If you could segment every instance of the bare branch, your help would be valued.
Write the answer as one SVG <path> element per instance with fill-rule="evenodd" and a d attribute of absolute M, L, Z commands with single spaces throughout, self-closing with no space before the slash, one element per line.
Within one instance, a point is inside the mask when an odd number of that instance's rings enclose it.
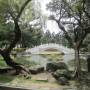
<path fill-rule="evenodd" d="M 72 39 L 69 35 L 68 33 L 63 26 L 59 21 L 56 21 L 59 27 L 59 29 L 61 29 L 65 35 L 66 39 L 68 40 L 71 45 L 73 45 Z"/>
<path fill-rule="evenodd" d="M 71 37 L 70 37 L 68 33 L 65 29 L 64 27 L 60 22 L 60 20 L 57 20 L 52 14 L 49 19 L 52 20 L 56 21 L 56 22 L 58 25 L 59 29 L 61 29 L 65 35 L 66 39 L 68 40 L 71 45 L 73 45 L 73 42 L 71 41 L 73 41 Z"/>

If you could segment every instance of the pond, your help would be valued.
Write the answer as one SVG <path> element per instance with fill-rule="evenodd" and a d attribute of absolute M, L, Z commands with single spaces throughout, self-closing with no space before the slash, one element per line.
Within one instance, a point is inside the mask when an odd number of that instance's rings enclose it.
<path fill-rule="evenodd" d="M 22 62 L 23 63 L 21 60 L 25 61 L 23 62 L 26 63 L 28 66 L 29 64 L 32 65 L 30 64 L 35 65 L 33 64 L 37 65 L 35 64 L 40 65 L 45 67 L 43 68 L 46 68 L 46 64 L 49 62 L 52 62 L 61 61 L 67 64 L 68 66 L 69 67 L 70 67 L 69 62 L 74 63 L 75 62 L 71 60 L 74 60 L 74 54 L 65 54 L 63 55 L 59 53 L 48 53 L 50 54 L 44 53 L 45 54 L 42 53 L 38 54 L 33 54 L 19 55 L 21 56 L 17 55 L 19 56 L 15 59 L 18 59 L 18 63 L 20 59 L 20 63 Z M 84 58 L 86 58 L 82 56 L 84 55 L 81 55 L 81 58 Z M 74 69 L 72 66 L 71 69 Z M 73 62 L 71 62 L 71 61 L 72 61 Z M 86 61 L 85 60 L 85 62 L 86 62 Z"/>
<path fill-rule="evenodd" d="M 74 59 L 74 54 L 68 54 L 64 55 L 56 54 L 28 54 L 30 55 L 27 55 L 23 56 L 25 55 L 21 56 L 21 54 L 19 57 L 19 54 L 17 58 L 22 59 L 22 58 L 27 61 L 28 59 L 28 62 L 30 58 L 30 61 L 33 61 L 41 65 L 46 66 L 46 64 L 50 61 L 62 61 L 66 63 L 69 63 L 67 62 Z"/>

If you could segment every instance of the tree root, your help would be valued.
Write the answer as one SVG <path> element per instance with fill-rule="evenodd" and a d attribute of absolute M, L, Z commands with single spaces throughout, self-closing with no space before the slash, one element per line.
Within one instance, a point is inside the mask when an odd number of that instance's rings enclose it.
<path fill-rule="evenodd" d="M 6 68 L 0 69 L 0 74 L 3 75 L 20 75 L 26 77 L 27 79 L 30 75 L 29 69 L 28 69 L 23 66 L 17 66 L 18 68 L 17 69 L 13 68 Z"/>

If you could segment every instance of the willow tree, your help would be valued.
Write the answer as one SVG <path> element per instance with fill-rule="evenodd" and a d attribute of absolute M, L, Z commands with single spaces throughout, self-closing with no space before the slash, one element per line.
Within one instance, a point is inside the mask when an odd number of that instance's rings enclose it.
<path fill-rule="evenodd" d="M 79 54 L 81 46 L 83 42 L 83 41 L 88 34 L 89 32 L 90 34 L 90 24 L 88 23 L 88 19 L 87 14 L 84 10 L 84 6 L 85 2 L 84 4 L 83 0 L 73 0 L 75 1 L 71 0 L 51 0 L 51 2 L 47 5 L 47 9 L 49 9 L 52 13 L 50 17 L 49 17 L 50 19 L 55 21 L 58 25 L 59 29 L 62 30 L 64 35 L 67 40 L 73 47 L 75 51 L 75 75 L 73 75 L 79 79 L 81 78 L 81 71 L 80 58 Z M 70 29 L 72 31 L 72 35 L 69 35 L 71 34 L 67 31 Z M 67 29 L 69 28 L 65 28 L 69 26 L 69 27 L 73 27 L 71 28 Z M 72 36 L 73 34 L 73 38 Z"/>
<path fill-rule="evenodd" d="M 21 37 L 21 30 L 19 24 L 21 20 L 22 15 L 23 17 L 23 12 L 27 11 L 26 10 L 26 8 L 31 0 L 0 0 L 0 23 L 3 24 L 1 25 L 5 27 L 5 25 L 8 24 L 6 23 L 10 21 L 13 22 L 14 26 L 13 29 L 14 33 L 14 37 L 13 38 L 11 37 L 12 39 L 9 45 L 8 43 L 8 46 L 0 49 L 0 53 L 3 58 L 3 59 L 6 63 L 6 64 L 16 70 L 16 74 L 20 74 L 21 73 L 25 74 L 29 74 L 29 70 L 24 66 L 16 62 L 12 59 L 10 55 L 11 53 L 11 52 L 18 42 L 20 41 Z"/>

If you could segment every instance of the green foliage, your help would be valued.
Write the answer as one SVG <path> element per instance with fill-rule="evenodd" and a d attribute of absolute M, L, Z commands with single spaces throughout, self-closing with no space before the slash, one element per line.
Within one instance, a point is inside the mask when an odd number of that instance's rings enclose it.
<path fill-rule="evenodd" d="M 13 16 L 16 17 L 18 13 L 19 13 L 22 6 L 25 2 L 27 0 L 0 0 L 0 48 L 4 48 L 8 46 L 14 38 L 14 24 L 11 16 L 10 14 L 11 12 Z M 32 13 L 33 13 L 32 9 L 32 5 L 30 2 L 24 10 L 21 16 L 19 24 L 23 32 L 25 27 L 26 30 L 27 26 L 26 24 L 30 22 L 32 19 L 33 18 Z M 32 32 L 25 32 L 25 34 L 22 33 L 23 39 L 24 37 L 27 39 L 24 39 L 25 41 L 30 43 L 30 42 L 26 40 L 30 38 L 33 39 L 31 37 L 33 36 L 29 37 L 28 36 L 32 35 L 30 33 Z M 29 46 L 27 43 L 25 44 Z M 24 26 L 24 28 L 21 27 Z"/>
<path fill-rule="evenodd" d="M 90 52 L 90 34 L 88 34 L 83 43 L 83 45 L 81 51 L 83 48 L 83 51 L 88 52 Z"/>
<path fill-rule="evenodd" d="M 26 48 L 14 48 L 13 51 L 18 52 L 16 53 L 21 52 L 22 52 L 26 50 Z"/>
<path fill-rule="evenodd" d="M 40 41 L 42 36 L 42 32 L 41 29 L 33 29 L 29 28 L 22 31 L 21 43 L 20 41 L 21 47 L 25 48 L 28 47 L 32 47 L 38 45 L 40 45 L 41 42 Z"/>
<path fill-rule="evenodd" d="M 81 60 L 81 66 L 82 70 L 87 70 L 87 61 L 83 59 L 79 59 Z M 71 60 L 68 62 L 68 66 L 71 68 L 74 68 L 75 66 L 75 60 Z"/>

